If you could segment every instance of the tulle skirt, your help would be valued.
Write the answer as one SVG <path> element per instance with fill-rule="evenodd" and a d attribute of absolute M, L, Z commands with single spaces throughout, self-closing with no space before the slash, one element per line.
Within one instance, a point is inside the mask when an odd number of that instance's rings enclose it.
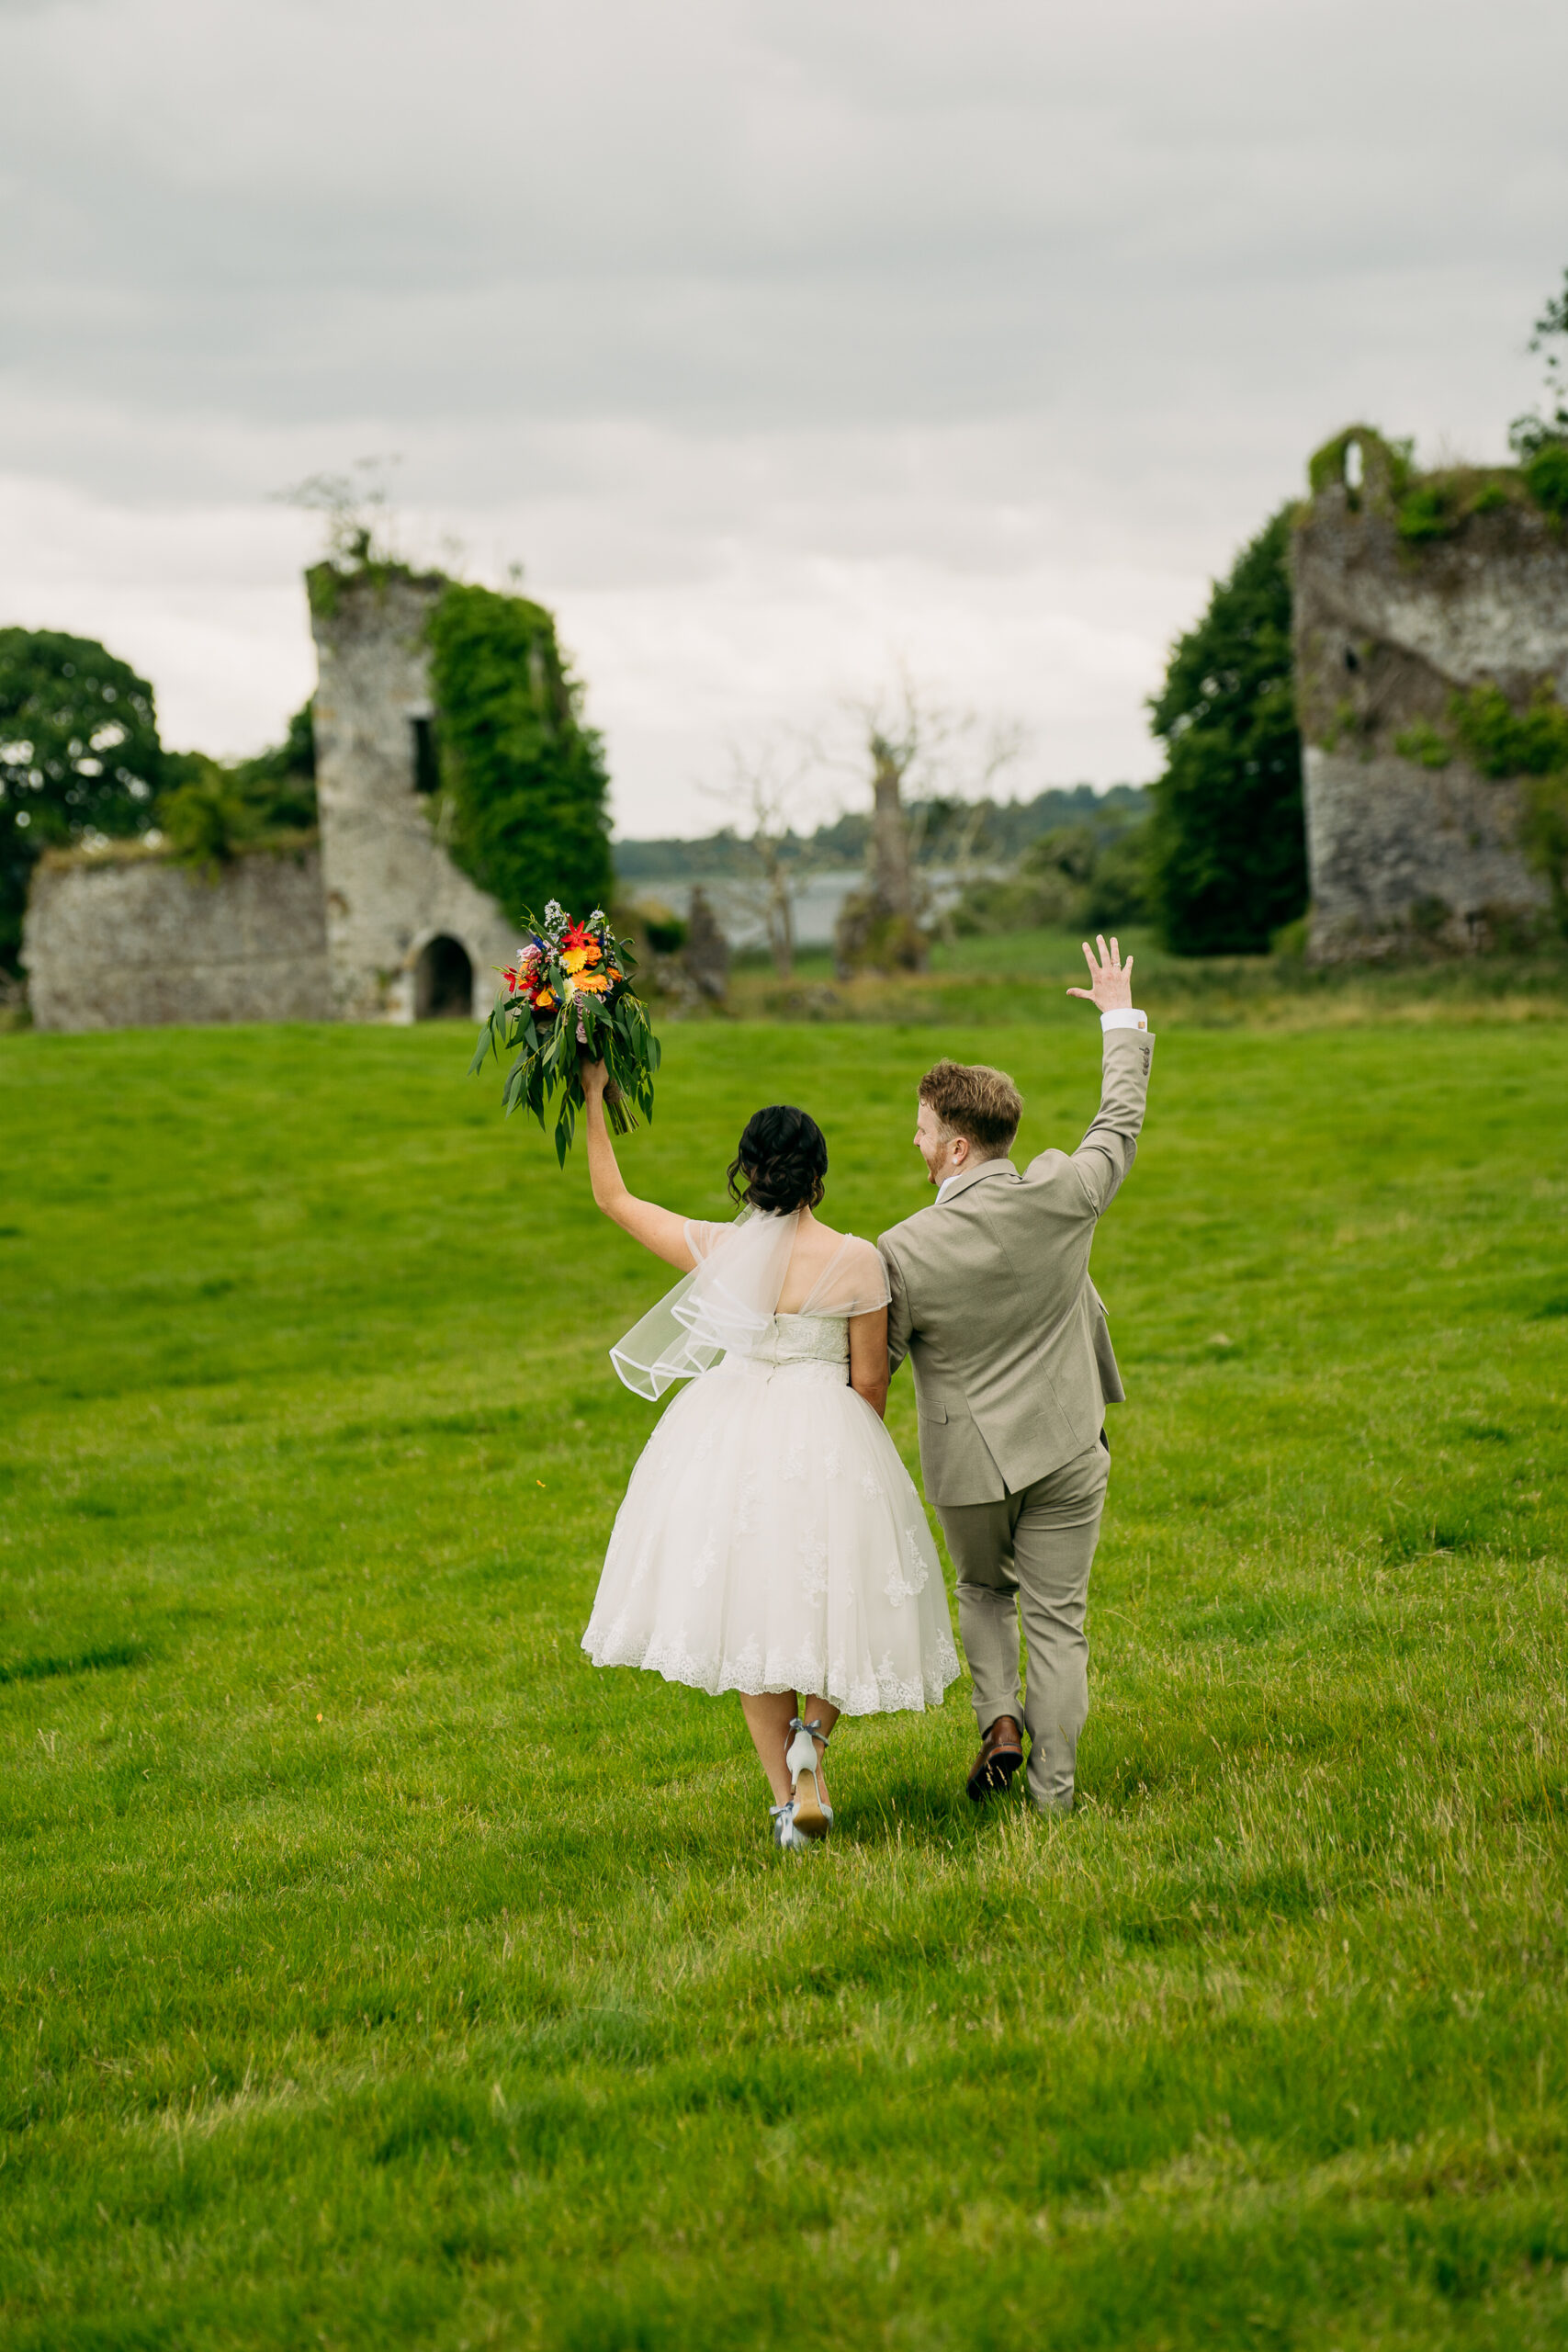
<path fill-rule="evenodd" d="M 937 1705 L 960 1671 L 940 1567 L 919 1497 L 879 1417 L 847 1384 L 843 1366 L 809 1362 L 771 1365 L 732 1355 L 691 1383 L 663 1416 L 638 1461 L 615 1526 L 583 1646 L 596 1666 L 634 1665 L 708 1692 L 816 1692 L 850 1715 Z"/>

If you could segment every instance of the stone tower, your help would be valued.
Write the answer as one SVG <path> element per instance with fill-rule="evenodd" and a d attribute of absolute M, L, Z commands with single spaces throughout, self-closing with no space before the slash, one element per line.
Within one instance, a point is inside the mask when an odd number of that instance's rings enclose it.
<path fill-rule="evenodd" d="M 518 941 L 500 905 L 451 863 L 430 820 L 437 777 L 424 624 L 445 581 L 378 565 L 346 576 L 322 566 L 310 578 L 311 623 L 320 670 L 314 719 L 328 967 L 336 1017 L 405 1023 L 447 1012 L 483 1019 L 494 998 L 496 968 L 510 960 Z"/>
<path fill-rule="evenodd" d="M 1349 428 L 1314 459 L 1314 494 L 1292 537 L 1295 670 L 1313 906 L 1311 952 L 1318 961 L 1384 952 L 1418 940 L 1456 948 L 1483 945 L 1513 925 L 1539 922 L 1549 902 L 1549 888 L 1520 848 L 1523 784 L 1481 774 L 1453 735 L 1455 696 L 1493 684 L 1519 710 L 1544 686 L 1568 700 L 1568 540 L 1559 524 L 1532 503 L 1512 468 L 1416 477 L 1371 428 Z"/>

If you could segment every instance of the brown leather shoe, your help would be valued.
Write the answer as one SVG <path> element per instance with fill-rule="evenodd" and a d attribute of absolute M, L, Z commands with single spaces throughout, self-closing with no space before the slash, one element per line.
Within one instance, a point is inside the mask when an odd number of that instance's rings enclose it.
<path fill-rule="evenodd" d="M 998 1717 L 986 1732 L 979 1755 L 971 1769 L 966 1781 L 966 1792 L 972 1802 L 980 1803 L 988 1792 L 1006 1789 L 1024 1760 L 1019 1724 L 1010 1714 Z"/>

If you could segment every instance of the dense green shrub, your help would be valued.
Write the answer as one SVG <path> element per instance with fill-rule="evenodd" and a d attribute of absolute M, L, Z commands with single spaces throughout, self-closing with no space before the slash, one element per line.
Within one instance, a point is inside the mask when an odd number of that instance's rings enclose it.
<path fill-rule="evenodd" d="M 1146 922 L 1149 911 L 1148 854 L 1150 831 L 1146 822 L 1120 830 L 1100 842 L 1088 885 L 1087 923 L 1098 928 Z"/>
<path fill-rule="evenodd" d="M 131 837 L 147 830 L 164 770 L 152 685 L 96 642 L 57 632 L 0 628 L 0 968 L 14 973 L 18 967 L 23 918 L 32 870 L 45 847 L 72 845 L 93 836 Z"/>
<path fill-rule="evenodd" d="M 192 752 L 180 758 L 181 781 L 158 799 L 159 826 L 177 860 L 210 872 L 226 864 L 260 838 L 262 828 L 254 802 L 239 786 L 232 769 Z"/>
<path fill-rule="evenodd" d="M 1568 442 L 1552 442 L 1540 447 L 1525 467 L 1525 480 L 1537 503 L 1549 513 L 1560 517 L 1568 515 Z"/>
<path fill-rule="evenodd" d="M 1172 651 L 1163 691 L 1151 704 L 1153 727 L 1168 749 L 1166 771 L 1154 786 L 1145 868 L 1152 910 L 1166 944 L 1182 954 L 1262 952 L 1273 933 L 1303 912 L 1308 888 L 1301 776 L 1301 747 L 1294 709 L 1287 551 L 1292 509 L 1282 508 L 1240 553 L 1228 578 L 1215 586 L 1206 614 Z"/>
<path fill-rule="evenodd" d="M 1147 907 L 1144 858 L 1147 829 L 1122 804 L 1108 808 L 1102 802 L 1077 822 L 1054 827 L 1027 844 L 1012 873 L 969 885 L 951 912 L 952 929 L 960 935 L 1007 933 L 1051 927 L 1134 923 L 1146 918 Z"/>
<path fill-rule="evenodd" d="M 196 752 L 164 753 L 164 787 L 157 803 L 157 821 L 177 856 L 207 869 L 226 863 L 251 845 L 272 837 L 313 829 L 318 820 L 312 704 L 309 701 L 289 718 L 283 741 L 242 763 L 221 763 Z"/>
<path fill-rule="evenodd" d="M 256 809 L 265 830 L 297 830 L 314 827 L 318 820 L 312 697 L 289 718 L 283 741 L 249 760 L 237 763 L 231 770 L 237 784 Z"/>
<path fill-rule="evenodd" d="M 519 922 L 553 898 L 580 918 L 609 900 L 613 884 L 607 811 L 608 781 L 599 735 L 581 721 L 581 689 L 562 662 L 550 613 L 531 600 L 453 582 L 446 588 L 428 622 L 441 782 L 437 817 L 452 856 Z"/>

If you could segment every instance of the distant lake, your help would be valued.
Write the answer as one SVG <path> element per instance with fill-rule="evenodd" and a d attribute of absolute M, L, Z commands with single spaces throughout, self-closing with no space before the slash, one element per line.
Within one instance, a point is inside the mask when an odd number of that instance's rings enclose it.
<path fill-rule="evenodd" d="M 688 915 L 693 888 L 702 887 L 731 946 L 740 948 L 767 944 L 763 893 L 759 886 L 728 876 L 706 877 L 686 876 L 677 878 L 641 878 L 625 887 L 629 902 L 658 901 L 683 919 Z M 831 945 L 838 915 L 845 899 L 866 884 L 863 868 L 815 872 L 802 877 L 794 889 L 795 944 L 802 949 Z M 919 877 L 938 909 L 951 903 L 959 891 L 954 876 L 943 869 L 921 869 Z"/>

